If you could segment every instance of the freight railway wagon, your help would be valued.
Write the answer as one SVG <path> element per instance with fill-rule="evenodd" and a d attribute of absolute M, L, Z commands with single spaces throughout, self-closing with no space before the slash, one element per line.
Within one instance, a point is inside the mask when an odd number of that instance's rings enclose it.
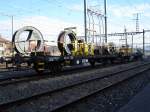
<path fill-rule="evenodd" d="M 116 61 L 125 62 L 123 61 L 128 61 L 135 59 L 141 58 L 142 54 L 140 53 L 138 53 L 134 54 L 130 52 L 133 50 L 127 47 L 116 48 L 114 44 L 112 43 L 107 44 L 109 45 L 95 46 L 94 43 L 87 43 L 82 40 L 77 39 L 76 33 L 74 31 L 70 30 L 64 30 L 59 34 L 57 43 L 59 51 L 60 51 L 60 56 L 56 56 L 46 55 L 49 54 L 44 51 L 38 49 L 42 48 L 40 44 L 44 41 L 39 39 L 43 36 L 39 36 L 39 37 L 37 40 L 37 44 L 36 49 L 31 52 L 30 53 L 30 63 L 32 63 L 35 70 L 39 73 L 41 73 L 45 71 L 45 70 L 49 70 L 54 74 L 60 72 L 64 66 L 67 66 L 82 65 L 86 63 L 90 63 L 91 66 L 94 67 L 96 62 L 105 64 L 109 62 L 109 63 L 113 63 Z M 38 34 L 41 34 L 38 30 L 33 27 L 25 27 L 20 30 L 16 31 L 15 35 L 13 37 L 13 41 L 15 44 L 15 49 L 19 49 L 18 48 L 17 48 L 19 41 L 15 41 L 16 37 L 17 39 L 19 38 L 19 34 L 23 31 L 29 31 L 29 35 L 27 39 L 28 40 L 35 39 L 36 36 L 36 39 Z M 30 36 L 32 35 L 31 32 L 35 32 L 33 34 L 36 34 L 35 36 Z M 15 50 L 18 52 L 19 52 L 19 50 Z M 19 47 L 20 50 L 21 47 Z M 36 33 L 37 32 L 38 32 L 37 34 Z"/>

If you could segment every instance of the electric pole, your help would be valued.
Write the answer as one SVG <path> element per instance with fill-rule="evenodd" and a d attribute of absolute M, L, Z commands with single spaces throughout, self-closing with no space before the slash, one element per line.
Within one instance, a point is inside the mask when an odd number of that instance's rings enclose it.
<path fill-rule="evenodd" d="M 139 14 L 141 13 L 136 13 L 133 15 L 137 16 L 132 20 L 135 20 L 136 25 L 135 23 L 136 31 L 137 32 L 139 32 Z"/>
<path fill-rule="evenodd" d="M 143 53 L 145 56 L 145 30 L 143 28 Z"/>
<path fill-rule="evenodd" d="M 136 32 L 139 32 L 139 13 L 137 13 L 136 22 Z"/>
<path fill-rule="evenodd" d="M 85 41 L 87 44 L 87 11 L 86 0 L 84 0 L 84 26 L 85 30 L 84 28 L 85 32 Z"/>
<path fill-rule="evenodd" d="M 105 23 L 105 43 L 107 43 L 107 13 L 106 0 L 104 0 L 104 11 Z"/>
<path fill-rule="evenodd" d="M 12 37 L 13 39 L 13 34 L 14 22 L 14 18 L 15 17 L 11 16 L 12 28 Z"/>

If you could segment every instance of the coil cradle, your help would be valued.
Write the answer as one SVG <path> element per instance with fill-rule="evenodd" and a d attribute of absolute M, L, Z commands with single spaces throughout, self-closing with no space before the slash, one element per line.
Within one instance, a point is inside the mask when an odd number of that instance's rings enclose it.
<path fill-rule="evenodd" d="M 32 54 L 33 56 L 33 52 L 36 53 L 37 53 L 43 50 L 44 40 L 42 35 L 40 31 L 37 29 L 31 26 L 26 26 L 16 31 L 13 36 L 12 40 L 13 46 L 17 54 L 21 54 L 23 56 L 30 56 Z M 44 70 L 44 64 L 42 59 L 38 57 L 36 57 L 38 59 L 35 59 L 35 56 L 34 58 L 28 58 L 28 60 L 25 60 L 29 63 L 33 62 L 34 64 L 34 69 L 39 72 Z M 36 61 L 33 60 L 38 60 Z"/>
<path fill-rule="evenodd" d="M 68 58 L 67 64 L 68 62 L 71 65 L 77 64 L 81 64 L 87 62 L 88 62 L 88 56 L 94 56 L 94 45 L 92 44 L 88 44 L 86 43 L 82 40 L 78 40 L 75 32 L 71 30 L 66 30 L 68 31 L 62 31 L 58 37 L 58 47 L 61 53 L 61 56 L 65 56 L 63 57 Z M 72 59 L 70 58 L 68 57 L 72 57 Z"/>

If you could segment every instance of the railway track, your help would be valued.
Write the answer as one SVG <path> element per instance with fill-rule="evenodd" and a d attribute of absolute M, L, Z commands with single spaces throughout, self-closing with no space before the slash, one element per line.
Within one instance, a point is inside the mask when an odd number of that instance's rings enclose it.
<path fill-rule="evenodd" d="M 28 111 L 26 112 L 41 111 L 39 112 L 55 111 L 64 107 L 65 106 L 69 105 L 69 104 L 80 100 L 98 92 L 103 90 L 104 89 L 114 85 L 128 79 L 137 75 L 147 70 L 149 70 L 150 66 L 150 63 L 143 62 L 143 63 L 129 64 L 113 67 L 103 69 L 92 70 L 87 72 L 74 74 L 75 75 L 70 75 L 54 78 L 50 78 L 33 81 L 25 82 L 17 84 L 13 84 L 0 87 L 0 109 L 13 112 Z M 11 87 L 11 92 L 10 90 Z"/>
<path fill-rule="evenodd" d="M 79 73 L 80 72 L 87 70 L 85 69 L 93 69 L 89 66 L 81 66 L 83 67 L 79 67 L 69 68 L 70 69 L 65 68 L 62 72 L 63 73 L 59 73 L 55 75 L 50 75 L 52 74 L 48 71 L 46 71 L 42 74 L 38 74 L 33 70 L 32 69 L 28 71 L 16 71 L 18 72 L 14 71 L 13 73 L 11 72 L 5 72 L 3 75 L 3 72 L 1 76 L 0 74 L 0 86 L 5 86 L 5 85 L 17 83 L 30 81 L 47 78 L 51 77 L 55 77 L 60 76 L 65 74 L 66 75 L 71 73 L 71 74 L 77 71 L 77 69 Z M 100 66 L 98 65 L 95 69 L 96 69 Z"/>
<path fill-rule="evenodd" d="M 50 75 L 52 74 L 48 71 L 44 72 L 45 73 L 38 75 L 40 74 L 37 74 L 34 70 L 30 69 L 28 69 L 21 71 L 14 71 L 10 72 L 10 71 L 0 73 L 0 86 L 2 86 L 10 84 L 24 82 L 34 80 L 42 79 L 52 77 L 52 78 L 54 77 L 66 75 L 83 72 L 89 70 L 104 68 L 114 66 L 118 66 L 115 64 L 104 65 L 100 64 L 96 64 L 95 68 L 91 68 L 91 66 L 89 65 L 83 66 L 69 67 L 64 68 L 62 72 L 55 75 Z M 122 65 L 124 64 L 119 64 Z M 134 62 L 133 63 L 134 65 Z"/>

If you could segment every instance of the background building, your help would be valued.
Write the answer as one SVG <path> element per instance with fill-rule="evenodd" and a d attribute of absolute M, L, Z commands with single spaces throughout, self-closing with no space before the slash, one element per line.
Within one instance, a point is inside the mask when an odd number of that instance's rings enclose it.
<path fill-rule="evenodd" d="M 12 46 L 11 41 L 8 40 L 3 37 L 2 36 L 1 34 L 0 37 L 0 57 L 7 56 L 11 56 L 12 54 Z"/>

